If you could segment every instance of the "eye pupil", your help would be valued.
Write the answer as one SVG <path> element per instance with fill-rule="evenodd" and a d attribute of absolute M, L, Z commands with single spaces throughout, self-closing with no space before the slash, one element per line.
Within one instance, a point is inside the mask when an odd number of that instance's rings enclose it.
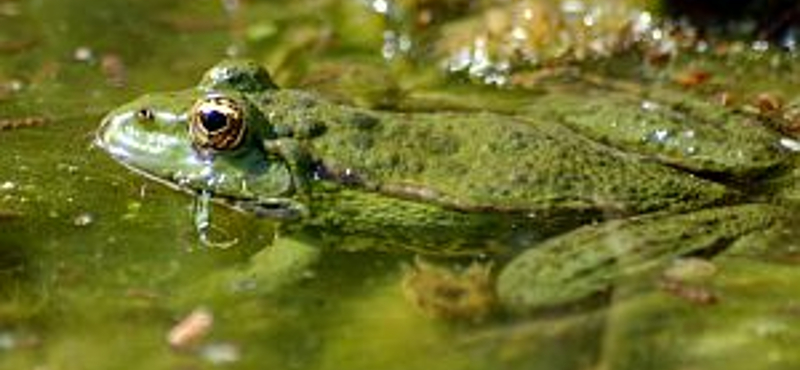
<path fill-rule="evenodd" d="M 203 126 L 207 131 L 212 132 L 217 131 L 224 128 L 227 124 L 227 118 L 225 114 L 217 110 L 209 110 L 201 113 L 201 121 Z"/>

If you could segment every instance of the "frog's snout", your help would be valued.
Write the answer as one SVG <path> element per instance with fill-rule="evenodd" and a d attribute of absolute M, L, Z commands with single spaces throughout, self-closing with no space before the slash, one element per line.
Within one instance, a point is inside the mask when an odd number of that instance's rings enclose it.
<path fill-rule="evenodd" d="M 94 136 L 93 145 L 102 149 L 108 150 L 108 138 L 107 136 L 109 131 L 108 128 L 110 125 L 111 117 L 107 114 L 101 121 L 99 127 L 95 130 Z"/>
<path fill-rule="evenodd" d="M 105 136 L 107 132 L 107 128 L 109 124 L 109 117 L 105 116 L 101 121 L 99 127 L 95 130 L 94 136 L 93 145 L 101 148 L 106 150 L 106 142 L 107 140 Z"/>
<path fill-rule="evenodd" d="M 100 125 L 96 131 L 93 143 L 95 146 L 100 148 L 117 158 L 123 158 L 127 157 L 122 149 L 124 145 L 123 141 L 119 138 L 126 132 L 124 128 L 125 124 L 124 119 L 118 114 L 111 112 L 102 119 Z"/>

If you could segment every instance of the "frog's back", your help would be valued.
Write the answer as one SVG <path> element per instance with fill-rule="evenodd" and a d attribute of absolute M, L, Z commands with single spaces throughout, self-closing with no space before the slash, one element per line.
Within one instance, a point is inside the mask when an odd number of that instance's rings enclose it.
<path fill-rule="evenodd" d="M 730 194 L 725 187 L 635 155 L 628 154 L 592 141 L 555 122 L 537 121 L 491 113 L 387 113 L 324 106 L 305 109 L 309 117 L 299 117 L 297 121 L 322 120 L 325 124 L 324 133 L 310 141 L 309 148 L 319 163 L 323 177 L 354 186 L 364 187 L 386 195 L 422 200 L 465 211 L 505 211 L 530 213 L 563 213 L 592 210 L 605 212 L 640 213 L 664 209 L 689 209 L 720 201 Z"/>

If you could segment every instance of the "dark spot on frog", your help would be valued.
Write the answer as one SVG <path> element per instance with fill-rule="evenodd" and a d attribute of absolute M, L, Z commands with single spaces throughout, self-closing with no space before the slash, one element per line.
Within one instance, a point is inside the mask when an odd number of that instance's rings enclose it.
<path fill-rule="evenodd" d="M 424 148 L 426 148 L 430 153 L 440 155 L 450 155 L 454 154 L 458 151 L 460 146 L 459 142 L 453 139 L 452 137 L 443 135 L 428 135 L 428 136 L 420 138 L 420 142 Z"/>
<path fill-rule="evenodd" d="M 293 128 L 291 126 L 284 124 L 280 124 L 278 125 L 274 125 L 273 127 L 273 131 L 274 137 L 279 138 L 290 138 L 294 136 Z"/>
<path fill-rule="evenodd" d="M 330 166 L 326 166 L 322 161 L 317 161 L 311 165 L 313 177 L 318 180 L 323 180 L 332 181 L 347 186 L 356 186 L 363 185 L 365 182 L 363 178 L 354 170 L 350 168 L 340 169 Z"/>
<path fill-rule="evenodd" d="M 299 109 L 308 109 L 313 107 L 317 105 L 317 98 L 313 97 L 309 95 L 299 95 L 297 100 L 296 101 L 296 108 Z"/>
<path fill-rule="evenodd" d="M 324 123 L 317 120 L 309 119 L 304 119 L 297 124 L 294 130 L 295 135 L 300 138 L 310 138 L 317 137 L 323 134 L 326 130 L 326 126 Z"/>
<path fill-rule="evenodd" d="M 529 145 L 529 141 L 523 133 L 519 131 L 513 131 L 509 133 L 509 137 L 507 141 L 507 144 L 510 150 L 520 151 L 527 148 Z"/>
<path fill-rule="evenodd" d="M 528 149 L 529 145 L 528 141 L 525 139 L 525 135 L 518 131 L 512 131 L 505 134 L 503 139 L 499 140 L 493 141 L 484 146 L 485 149 L 491 153 L 516 153 Z"/>
<path fill-rule="evenodd" d="M 513 172 L 509 175 L 508 179 L 510 183 L 514 186 L 518 186 L 527 185 L 530 183 L 530 179 L 528 174 L 524 173 L 517 172 Z"/>
<path fill-rule="evenodd" d="M 259 106 L 266 106 L 271 105 L 274 101 L 273 97 L 270 95 L 264 95 L 262 96 L 261 96 L 258 102 Z"/>
<path fill-rule="evenodd" d="M 347 124 L 360 130 L 369 130 L 373 128 L 378 125 L 380 121 L 377 117 L 361 112 L 357 112 L 352 115 L 349 120 L 346 121 Z"/>
<path fill-rule="evenodd" d="M 350 144 L 356 149 L 361 151 L 365 151 L 371 149 L 374 145 L 374 136 L 365 134 L 359 133 L 358 134 L 352 135 L 349 140 Z"/>
<path fill-rule="evenodd" d="M 317 137 L 325 133 L 327 128 L 324 123 L 314 120 L 302 120 L 295 124 L 278 124 L 273 126 L 274 137 L 306 139 Z"/>

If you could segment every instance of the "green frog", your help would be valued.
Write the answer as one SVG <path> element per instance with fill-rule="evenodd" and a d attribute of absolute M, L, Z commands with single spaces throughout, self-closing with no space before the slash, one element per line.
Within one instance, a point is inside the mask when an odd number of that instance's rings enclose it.
<path fill-rule="evenodd" d="M 605 291 L 622 276 L 676 256 L 715 251 L 747 234 L 777 225 L 784 212 L 780 207 L 751 201 L 740 187 L 786 168 L 794 154 L 780 145 L 780 138 L 749 117 L 710 105 L 684 103 L 678 95 L 663 94 L 645 99 L 616 91 L 559 91 L 533 96 L 518 114 L 496 113 L 489 110 L 426 112 L 378 111 L 336 104 L 310 92 L 278 88 L 266 70 L 250 60 L 224 60 L 206 72 L 198 86 L 183 91 L 147 94 L 108 113 L 97 133 L 96 144 L 127 167 L 162 183 L 280 223 L 280 239 L 310 241 L 321 248 L 411 250 L 437 256 L 466 255 L 495 256 L 499 267 L 495 284 L 500 303 L 514 312 L 570 302 Z"/>

